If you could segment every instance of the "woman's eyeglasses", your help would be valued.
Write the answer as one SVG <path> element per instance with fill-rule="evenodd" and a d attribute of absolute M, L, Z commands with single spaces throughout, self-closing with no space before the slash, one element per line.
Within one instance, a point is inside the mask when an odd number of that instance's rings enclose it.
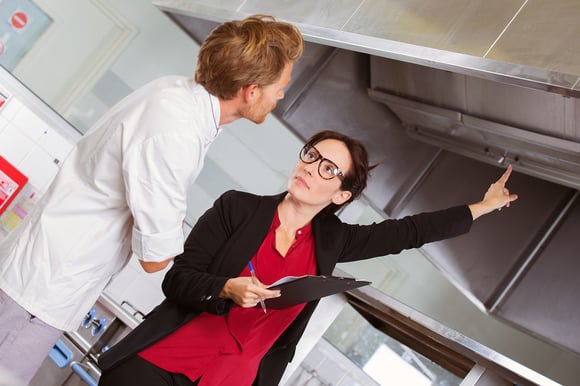
<path fill-rule="evenodd" d="M 328 159 L 323 157 L 320 153 L 314 146 L 310 145 L 305 145 L 300 152 L 300 160 L 307 164 L 311 164 L 320 161 L 318 167 L 318 172 L 321 177 L 326 180 L 330 180 L 337 176 L 342 182 L 344 178 L 341 170 L 335 163 Z"/>

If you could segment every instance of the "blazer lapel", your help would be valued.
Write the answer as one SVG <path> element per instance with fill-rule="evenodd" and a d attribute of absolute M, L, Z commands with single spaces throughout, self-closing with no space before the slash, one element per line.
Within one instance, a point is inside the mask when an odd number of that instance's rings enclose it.
<path fill-rule="evenodd" d="M 282 200 L 286 193 L 273 196 L 264 196 L 260 202 L 253 216 L 245 226 L 229 240 L 220 259 L 222 263 L 217 271 L 227 276 L 237 276 L 245 267 L 258 250 L 264 239 L 272 222 L 275 212 L 280 201 Z"/>

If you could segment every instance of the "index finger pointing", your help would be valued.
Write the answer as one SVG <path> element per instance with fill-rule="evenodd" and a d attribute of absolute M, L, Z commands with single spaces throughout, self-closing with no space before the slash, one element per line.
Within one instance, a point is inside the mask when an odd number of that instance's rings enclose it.
<path fill-rule="evenodd" d="M 505 184 L 509 178 L 511 174 L 512 170 L 512 166 L 510 165 L 509 164 L 507 169 L 502 175 L 498 181 L 499 182 L 500 182 L 503 184 Z"/>

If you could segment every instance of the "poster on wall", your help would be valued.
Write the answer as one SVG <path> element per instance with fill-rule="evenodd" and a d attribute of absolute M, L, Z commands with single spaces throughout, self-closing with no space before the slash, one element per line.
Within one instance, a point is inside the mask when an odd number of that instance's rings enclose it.
<path fill-rule="evenodd" d="M 51 24 L 52 20 L 43 10 L 30 0 L 0 0 L 0 65 L 10 71 L 14 69 L 23 57 L 43 34 Z"/>
<path fill-rule="evenodd" d="M 33 187 L 28 182 L 8 210 L 0 215 L 0 224 L 2 225 L 2 229 L 8 232 L 14 231 L 26 218 L 33 210 L 38 200 L 39 196 Z"/>
<path fill-rule="evenodd" d="M 0 215 L 5 211 L 27 182 L 28 178 L 0 155 Z"/>

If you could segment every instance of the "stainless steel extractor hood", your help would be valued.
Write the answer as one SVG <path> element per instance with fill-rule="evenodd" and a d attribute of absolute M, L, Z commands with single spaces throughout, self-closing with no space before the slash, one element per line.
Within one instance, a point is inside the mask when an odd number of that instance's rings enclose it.
<path fill-rule="evenodd" d="M 576 47 L 580 32 L 580 3 L 567 1 L 542 2 L 497 0 L 425 2 L 417 1 L 340 1 L 320 1 L 266 2 L 255 0 L 220 2 L 210 7 L 202 1 L 157 0 L 153 3 L 199 43 L 217 23 L 255 13 L 267 13 L 298 24 L 306 40 L 305 57 L 295 66 L 292 83 L 274 114 L 303 139 L 322 129 L 334 129 L 355 136 L 367 144 L 372 162 L 378 162 L 364 197 L 391 217 L 462 203 L 469 196 L 475 200 L 509 163 L 515 166 L 509 188 L 522 193 L 517 205 L 510 208 L 510 216 L 497 217 L 493 214 L 477 221 L 470 235 L 423 247 L 424 254 L 475 304 L 485 312 L 567 352 L 580 355 L 580 309 L 576 306 L 580 285 L 575 275 L 580 266 L 577 238 L 580 227 L 580 52 Z"/>

